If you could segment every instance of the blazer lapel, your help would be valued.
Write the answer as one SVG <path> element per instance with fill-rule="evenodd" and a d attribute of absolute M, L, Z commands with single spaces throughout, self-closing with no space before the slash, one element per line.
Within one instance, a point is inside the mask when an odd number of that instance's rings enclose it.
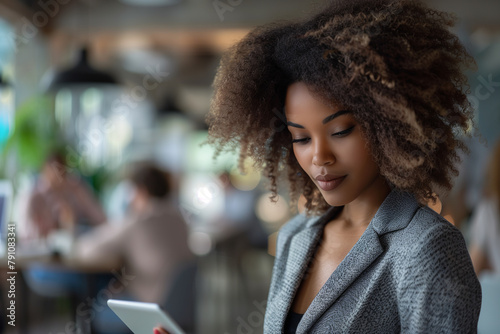
<path fill-rule="evenodd" d="M 368 226 L 364 233 L 348 254 L 333 273 L 318 293 L 308 308 L 297 328 L 297 333 L 306 333 L 318 319 L 354 281 L 383 251 L 382 245 L 380 243 L 378 235 L 372 227 Z"/>
<path fill-rule="evenodd" d="M 284 271 L 281 277 L 277 279 L 282 282 L 282 286 L 275 300 L 279 303 L 274 309 L 275 313 L 273 317 L 279 328 L 284 328 L 284 324 L 295 295 L 310 262 L 315 252 L 316 246 L 321 238 L 324 225 L 340 208 L 334 207 L 321 217 L 310 219 L 307 223 L 304 229 L 292 237 L 290 247 L 290 253 L 288 256 Z"/>

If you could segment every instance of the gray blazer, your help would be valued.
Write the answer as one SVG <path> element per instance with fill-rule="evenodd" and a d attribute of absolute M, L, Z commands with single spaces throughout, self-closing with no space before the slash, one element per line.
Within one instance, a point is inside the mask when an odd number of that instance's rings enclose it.
<path fill-rule="evenodd" d="M 464 240 L 460 231 L 428 207 L 421 207 L 412 194 L 392 190 L 380 207 L 364 233 L 318 293 L 300 321 L 296 333 L 476 333 L 481 301 L 481 288 L 474 272 Z M 264 334 L 282 333 L 286 317 L 290 309 L 295 294 L 320 242 L 324 225 L 336 215 L 341 207 L 332 207 L 323 216 L 308 218 L 304 215 L 298 215 L 282 227 L 278 236 L 276 254 L 264 323 Z"/>

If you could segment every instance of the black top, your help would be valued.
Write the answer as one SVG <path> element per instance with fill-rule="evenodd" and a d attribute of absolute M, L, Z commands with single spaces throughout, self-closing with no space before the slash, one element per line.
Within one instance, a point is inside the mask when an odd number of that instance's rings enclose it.
<path fill-rule="evenodd" d="M 299 314 L 292 311 L 289 311 L 289 312 L 285 321 L 284 330 L 284 334 L 295 334 L 298 325 L 303 316 L 303 314 Z"/>

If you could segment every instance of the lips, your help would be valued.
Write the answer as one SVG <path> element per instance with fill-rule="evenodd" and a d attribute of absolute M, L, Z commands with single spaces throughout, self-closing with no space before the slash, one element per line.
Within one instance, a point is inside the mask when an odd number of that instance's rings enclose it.
<path fill-rule="evenodd" d="M 337 176 L 329 174 L 325 174 L 327 175 L 319 175 L 316 177 L 317 183 L 320 188 L 325 191 L 329 191 L 334 189 L 338 186 L 339 186 L 341 182 L 345 179 L 346 175 L 342 176 Z"/>
<path fill-rule="evenodd" d="M 338 176 L 330 174 L 326 174 L 324 175 L 320 175 L 316 176 L 316 180 L 321 181 L 331 181 L 340 178 L 344 177 L 346 175 Z"/>

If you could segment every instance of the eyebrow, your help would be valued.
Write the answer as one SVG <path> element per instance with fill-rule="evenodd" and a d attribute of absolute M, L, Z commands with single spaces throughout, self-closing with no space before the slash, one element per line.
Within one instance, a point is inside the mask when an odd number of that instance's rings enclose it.
<path fill-rule="evenodd" d="M 341 110 L 329 116 L 322 120 L 322 124 L 326 124 L 337 117 L 338 117 L 342 115 L 352 113 L 352 111 L 350 110 Z M 288 121 L 287 120 L 287 125 L 290 126 L 304 129 L 304 126 L 303 126 L 299 124 Z"/>

